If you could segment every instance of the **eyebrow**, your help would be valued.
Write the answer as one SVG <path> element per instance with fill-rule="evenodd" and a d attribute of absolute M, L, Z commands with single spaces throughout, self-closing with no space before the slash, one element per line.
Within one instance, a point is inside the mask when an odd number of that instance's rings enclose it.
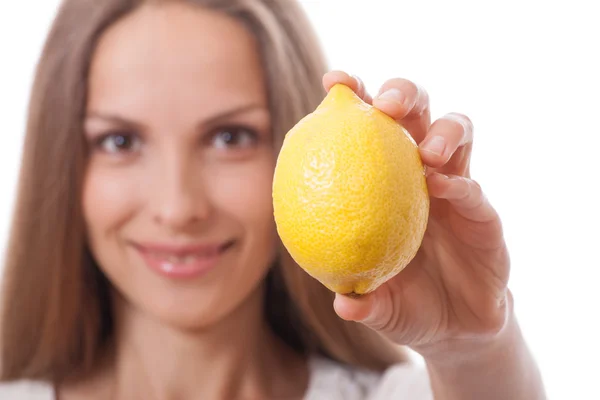
<path fill-rule="evenodd" d="M 256 110 L 269 110 L 265 105 L 258 103 L 251 103 L 232 108 L 232 109 L 222 112 L 210 117 L 199 124 L 199 126 L 214 126 L 228 119 L 238 115 L 247 113 Z M 101 119 L 113 123 L 139 129 L 143 129 L 144 125 L 141 123 L 133 121 L 115 113 L 106 113 L 98 111 L 91 111 L 86 114 L 86 119 Z"/>

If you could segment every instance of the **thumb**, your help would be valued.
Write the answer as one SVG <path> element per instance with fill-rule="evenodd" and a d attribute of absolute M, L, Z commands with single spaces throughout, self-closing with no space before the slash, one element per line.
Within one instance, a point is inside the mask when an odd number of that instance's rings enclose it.
<path fill-rule="evenodd" d="M 394 325 L 391 320 L 394 314 L 391 293 L 386 284 L 375 291 L 361 296 L 357 298 L 353 298 L 345 295 L 336 294 L 334 302 L 334 309 L 340 318 L 346 320 L 359 322 L 375 330 L 380 331 L 390 327 Z"/>

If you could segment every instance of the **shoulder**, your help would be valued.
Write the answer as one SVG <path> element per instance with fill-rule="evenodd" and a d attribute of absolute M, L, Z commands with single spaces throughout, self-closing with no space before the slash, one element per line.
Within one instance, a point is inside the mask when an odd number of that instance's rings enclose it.
<path fill-rule="evenodd" d="M 347 366 L 325 358 L 313 357 L 310 361 L 310 379 L 309 388 L 305 400 L 314 400 L 326 398 L 332 400 L 386 400 L 395 399 L 432 400 L 433 398 L 426 369 L 424 366 L 415 363 L 399 364 L 391 367 L 383 373 L 378 373 L 358 368 Z"/>
<path fill-rule="evenodd" d="M 38 381 L 23 380 L 19 381 L 4 383 L 0 382 L 0 399 L 5 400 L 54 400 L 54 393 L 51 385 L 47 383 Z"/>

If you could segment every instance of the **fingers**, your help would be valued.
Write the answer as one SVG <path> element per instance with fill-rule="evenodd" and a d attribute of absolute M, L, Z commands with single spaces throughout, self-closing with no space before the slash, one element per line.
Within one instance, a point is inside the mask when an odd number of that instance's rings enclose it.
<path fill-rule="evenodd" d="M 350 321 L 362 321 L 370 315 L 373 308 L 374 302 L 373 294 L 364 295 L 359 298 L 352 298 L 347 296 L 336 294 L 334 302 L 334 308 L 337 314 L 343 319 Z"/>
<path fill-rule="evenodd" d="M 334 309 L 340 318 L 350 321 L 354 321 L 362 323 L 371 328 L 380 331 L 384 331 L 391 326 L 394 318 L 392 298 L 389 288 L 383 286 L 375 291 L 357 298 L 352 298 L 344 295 L 336 294 L 334 302 Z"/>
<path fill-rule="evenodd" d="M 457 113 L 450 113 L 431 124 L 430 119 L 430 106 L 428 93 L 418 85 L 406 79 L 396 78 L 386 81 L 375 98 L 371 99 L 365 88 L 364 84 L 358 77 L 350 75 L 342 71 L 331 71 L 323 76 L 323 85 L 327 91 L 335 84 L 340 83 L 349 87 L 363 99 L 399 122 L 412 136 L 419 145 L 421 157 L 425 165 L 434 169 L 443 168 L 441 172 L 469 176 L 469 169 L 471 146 L 473 139 L 473 124 L 467 116 Z"/>
<path fill-rule="evenodd" d="M 368 104 L 372 104 L 372 100 L 371 96 L 367 92 L 365 86 L 361 79 L 353 75 L 350 75 L 345 72 L 341 71 L 330 71 L 325 74 L 322 81 L 324 87 L 327 92 L 336 84 L 340 83 L 345 85 L 352 89 L 360 98 Z"/>
<path fill-rule="evenodd" d="M 322 83 L 327 92 L 336 84 L 340 83 L 349 87 L 360 97 L 366 102 L 374 105 L 394 119 L 400 120 L 409 116 L 419 116 L 429 109 L 429 98 L 427 92 L 409 80 L 398 78 L 388 80 L 381 88 L 378 96 L 374 100 L 367 92 L 365 86 L 361 79 L 343 71 L 335 70 L 326 73 L 323 77 Z"/>
<path fill-rule="evenodd" d="M 381 88 L 378 94 L 373 100 L 373 105 L 396 120 L 400 120 L 410 116 L 419 117 L 424 111 L 429 109 L 429 97 L 426 91 L 414 83 L 408 80 L 399 78 L 395 78 L 387 81 Z"/>
<path fill-rule="evenodd" d="M 446 164 L 460 147 L 472 143 L 473 139 L 473 125 L 469 118 L 464 115 L 457 113 L 450 113 L 435 121 L 429 129 L 424 140 L 419 144 L 420 152 L 423 162 L 427 165 L 434 168 L 440 168 Z"/>
<path fill-rule="evenodd" d="M 350 321 L 359 322 L 370 328 L 383 333 L 390 333 L 397 331 L 400 321 L 400 308 L 391 289 L 388 284 L 384 284 L 376 290 L 370 293 L 363 295 L 358 298 L 352 298 L 344 295 L 336 294 L 334 302 L 334 309 L 340 318 Z M 398 331 L 395 336 L 401 336 Z"/>
<path fill-rule="evenodd" d="M 420 143 L 424 138 L 430 125 L 430 115 L 429 94 L 422 88 L 409 80 L 398 78 L 387 80 L 373 100 L 374 106 L 396 120 L 410 133 L 417 143 Z"/>
<path fill-rule="evenodd" d="M 430 196 L 435 198 L 446 199 L 460 215 L 469 220 L 477 222 L 489 222 L 498 219 L 497 213 L 491 205 L 479 185 L 474 180 L 460 176 L 450 175 L 449 176 L 434 172 L 427 177 L 427 183 Z"/>

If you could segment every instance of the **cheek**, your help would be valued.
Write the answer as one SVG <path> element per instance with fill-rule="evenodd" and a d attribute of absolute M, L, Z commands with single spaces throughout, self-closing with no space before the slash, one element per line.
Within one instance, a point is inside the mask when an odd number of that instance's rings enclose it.
<path fill-rule="evenodd" d="M 276 231 L 273 214 L 272 195 L 272 178 L 275 164 L 269 159 L 252 165 L 241 166 L 235 169 L 221 171 L 217 174 L 213 174 L 211 187 L 213 195 L 214 203 L 218 205 L 219 210 L 237 223 L 243 232 L 246 245 L 246 254 L 257 262 L 257 258 L 270 258 L 275 248 Z"/>
<path fill-rule="evenodd" d="M 262 161 L 250 166 L 241 166 L 235 169 L 224 171 L 218 174 L 214 174 L 212 184 L 215 204 L 218 204 L 220 209 L 233 217 L 245 226 L 246 230 L 263 229 L 274 224 L 272 200 L 272 180 L 274 165 L 271 161 Z"/>
<path fill-rule="evenodd" d="M 97 167 L 92 164 L 88 170 L 84 181 L 83 200 L 83 206 L 84 216 L 90 238 L 94 245 L 101 245 L 98 241 L 116 231 L 132 214 L 136 208 L 136 193 L 135 180 L 122 171 L 113 171 L 108 168 Z"/>

